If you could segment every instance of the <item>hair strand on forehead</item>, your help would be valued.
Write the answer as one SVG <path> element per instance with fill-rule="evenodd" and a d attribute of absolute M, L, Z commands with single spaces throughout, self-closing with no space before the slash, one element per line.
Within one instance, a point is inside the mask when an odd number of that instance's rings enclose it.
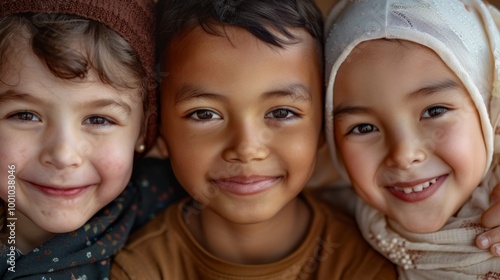
<path fill-rule="evenodd" d="M 141 98 L 145 97 L 146 86 L 143 80 L 145 72 L 137 56 L 129 44 L 119 35 L 104 25 L 100 23 L 70 15 L 50 14 L 42 13 L 38 14 L 20 14 L 3 18 L 0 22 L 0 70 L 5 71 L 5 64 L 8 59 L 8 51 L 13 49 L 17 41 L 26 39 L 34 54 L 41 59 L 54 76 L 62 79 L 73 80 L 82 80 L 89 77 L 90 71 L 94 71 L 103 83 L 116 87 L 139 89 Z M 12 34 L 26 34 L 21 36 Z"/>

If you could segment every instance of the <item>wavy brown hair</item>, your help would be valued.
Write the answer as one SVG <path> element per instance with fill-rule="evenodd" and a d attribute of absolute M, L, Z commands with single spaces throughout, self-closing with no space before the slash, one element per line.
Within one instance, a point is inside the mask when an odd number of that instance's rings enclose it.
<path fill-rule="evenodd" d="M 43 61 L 54 76 L 64 79 L 72 80 L 85 79 L 91 70 L 95 71 L 102 82 L 118 88 L 140 89 L 141 97 L 145 97 L 146 91 L 145 78 L 146 74 L 136 53 L 124 38 L 103 24 L 98 22 L 71 15 L 40 13 L 36 14 L 21 14 L 8 16 L 0 19 L 0 75 L 9 70 L 7 63 L 19 40 L 27 40 L 34 54 Z"/>

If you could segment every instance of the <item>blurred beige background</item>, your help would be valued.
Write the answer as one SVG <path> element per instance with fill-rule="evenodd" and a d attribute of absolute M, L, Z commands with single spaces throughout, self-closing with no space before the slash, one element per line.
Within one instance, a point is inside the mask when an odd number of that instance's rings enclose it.
<path fill-rule="evenodd" d="M 323 14 L 327 15 L 326 14 L 334 3 L 337 1 L 335 0 L 316 0 L 316 1 L 323 12 Z M 487 1 L 497 7 L 500 7 L 500 0 L 490 0 L 491 1 Z"/>

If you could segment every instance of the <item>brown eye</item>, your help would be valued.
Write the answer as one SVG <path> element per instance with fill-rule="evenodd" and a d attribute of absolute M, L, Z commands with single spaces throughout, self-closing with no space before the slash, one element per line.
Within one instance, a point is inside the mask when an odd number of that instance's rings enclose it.
<path fill-rule="evenodd" d="M 284 109 L 277 109 L 279 110 L 275 110 L 272 112 L 272 116 L 275 118 L 285 118 L 289 115 L 289 111 Z"/>
<path fill-rule="evenodd" d="M 361 124 L 356 126 L 350 131 L 350 132 L 354 134 L 364 134 L 376 131 L 378 130 L 376 127 L 370 124 Z"/>
<path fill-rule="evenodd" d="M 107 118 L 100 116 L 91 116 L 84 120 L 83 124 L 93 125 L 100 126 L 110 126 L 108 125 L 116 124 Z"/>
<path fill-rule="evenodd" d="M 209 119 L 213 118 L 213 113 L 209 111 L 201 111 L 196 113 L 196 117 L 199 119 Z"/>
<path fill-rule="evenodd" d="M 449 109 L 441 106 L 434 106 L 436 107 L 432 107 L 426 110 L 423 115 L 423 118 L 434 118 L 439 117 L 447 112 L 448 112 Z"/>
<path fill-rule="evenodd" d="M 8 118 L 10 118 L 22 121 L 40 121 L 40 120 L 35 114 L 28 112 L 20 112 L 13 114 Z"/>
<path fill-rule="evenodd" d="M 210 110 L 197 110 L 190 115 L 190 118 L 192 118 L 196 120 L 204 120 L 204 121 L 208 120 L 217 119 L 221 119 L 221 116 Z"/>
<path fill-rule="evenodd" d="M 272 111 L 265 115 L 267 116 L 264 117 L 271 119 L 281 119 L 285 120 L 292 119 L 299 116 L 297 114 L 289 109 L 281 108 L 280 108 Z"/>

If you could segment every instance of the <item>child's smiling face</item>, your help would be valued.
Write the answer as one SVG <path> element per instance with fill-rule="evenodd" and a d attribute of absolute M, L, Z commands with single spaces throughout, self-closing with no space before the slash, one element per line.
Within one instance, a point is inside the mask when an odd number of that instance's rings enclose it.
<path fill-rule="evenodd" d="M 139 140 L 143 118 L 143 107 L 139 91 L 130 89 L 117 89 L 103 83 L 96 77 L 91 75 L 83 81 L 75 81 L 65 80 L 55 77 L 26 44 L 19 46 L 10 62 L 17 62 L 1 77 L 0 90 L 0 192 L 2 200 L 8 201 L 7 187 L 8 165 L 15 165 L 16 185 L 16 210 L 29 219 L 40 229 L 52 233 L 59 233 L 72 231 L 84 225 L 94 214 L 120 194 L 127 184 L 131 174 L 134 149 Z"/>
<path fill-rule="evenodd" d="M 413 232 L 430 232 L 438 230 L 459 209 L 479 183 L 485 171 L 487 160 L 485 144 L 478 114 L 470 96 L 460 80 L 433 51 L 415 43 L 404 41 L 374 40 L 358 45 L 339 69 L 334 87 L 334 134 L 336 146 L 356 191 L 364 200 Z"/>
<path fill-rule="evenodd" d="M 306 184 L 313 170 L 323 117 L 321 65 L 315 40 L 304 30 L 293 30 L 294 35 L 300 37 L 300 42 L 279 48 L 269 46 L 246 31 L 235 27 L 225 27 L 223 36 L 211 35 L 199 27 L 174 39 L 165 53 L 167 63 L 164 68 L 168 74 L 162 84 L 162 130 L 176 177 L 191 195 L 205 205 L 207 209 L 234 223 L 258 223 L 272 218 L 293 200 Z"/>

